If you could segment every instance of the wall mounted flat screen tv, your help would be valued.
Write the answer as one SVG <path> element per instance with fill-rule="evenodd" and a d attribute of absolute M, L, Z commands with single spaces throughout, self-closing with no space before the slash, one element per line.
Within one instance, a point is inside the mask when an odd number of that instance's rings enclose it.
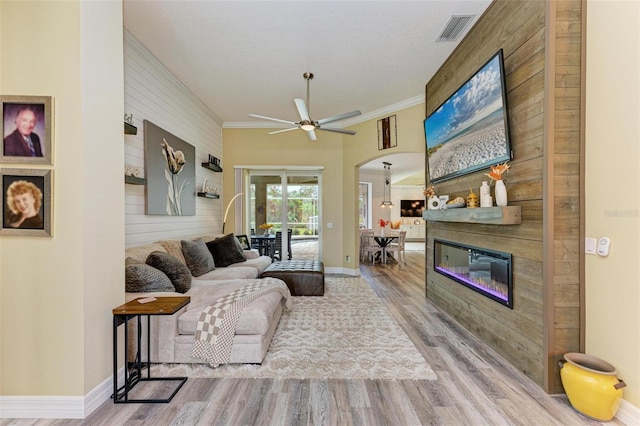
<path fill-rule="evenodd" d="M 508 119 L 503 53 L 502 48 L 451 96 L 424 120 L 424 126 L 428 160 L 429 179 L 431 183 L 436 183 L 480 170 L 511 159 L 512 155 L 509 138 Z"/>
<path fill-rule="evenodd" d="M 422 217 L 422 213 L 425 208 L 425 200 L 400 200 L 400 217 Z"/>

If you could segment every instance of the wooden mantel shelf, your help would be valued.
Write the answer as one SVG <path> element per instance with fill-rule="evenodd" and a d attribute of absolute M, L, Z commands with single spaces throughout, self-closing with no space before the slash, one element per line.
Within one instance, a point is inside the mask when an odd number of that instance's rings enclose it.
<path fill-rule="evenodd" d="M 423 213 L 423 219 L 427 221 L 452 222 L 504 225 L 513 225 L 521 223 L 521 206 L 507 206 L 505 207 L 471 208 L 441 209 L 439 210 L 425 210 Z"/>

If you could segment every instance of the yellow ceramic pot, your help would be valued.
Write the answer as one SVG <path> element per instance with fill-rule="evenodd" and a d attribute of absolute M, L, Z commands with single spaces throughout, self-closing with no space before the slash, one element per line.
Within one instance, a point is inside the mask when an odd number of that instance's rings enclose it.
<path fill-rule="evenodd" d="M 609 421 L 614 417 L 619 407 L 623 393 L 622 388 L 627 385 L 616 377 L 617 371 L 612 365 L 598 358 L 583 353 L 568 353 L 564 355 L 565 362 L 560 361 L 560 369 L 561 380 L 569 400 L 574 409 L 584 415 L 600 421 Z"/>

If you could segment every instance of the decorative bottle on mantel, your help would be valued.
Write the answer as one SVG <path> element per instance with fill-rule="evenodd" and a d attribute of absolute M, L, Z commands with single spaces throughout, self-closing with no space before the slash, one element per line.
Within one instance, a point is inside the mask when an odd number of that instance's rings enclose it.
<path fill-rule="evenodd" d="M 487 181 L 483 181 L 481 186 L 480 189 L 480 207 L 492 207 L 492 198 L 490 194 L 490 188 Z"/>
<path fill-rule="evenodd" d="M 495 193 L 496 205 L 502 207 L 507 206 L 508 202 L 506 187 L 502 179 L 495 181 Z"/>

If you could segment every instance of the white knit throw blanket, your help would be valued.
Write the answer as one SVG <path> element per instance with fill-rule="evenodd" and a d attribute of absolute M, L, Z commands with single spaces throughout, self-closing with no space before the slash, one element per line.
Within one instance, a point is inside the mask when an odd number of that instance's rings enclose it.
<path fill-rule="evenodd" d="M 208 362 L 214 368 L 229 362 L 236 327 L 244 307 L 259 297 L 267 293 L 277 291 L 283 295 L 285 307 L 289 309 L 292 303 L 291 294 L 286 284 L 281 279 L 266 277 L 252 282 L 219 299 L 212 305 L 205 308 L 201 314 L 196 329 L 194 346 L 192 352 L 193 357 L 201 358 Z"/>

